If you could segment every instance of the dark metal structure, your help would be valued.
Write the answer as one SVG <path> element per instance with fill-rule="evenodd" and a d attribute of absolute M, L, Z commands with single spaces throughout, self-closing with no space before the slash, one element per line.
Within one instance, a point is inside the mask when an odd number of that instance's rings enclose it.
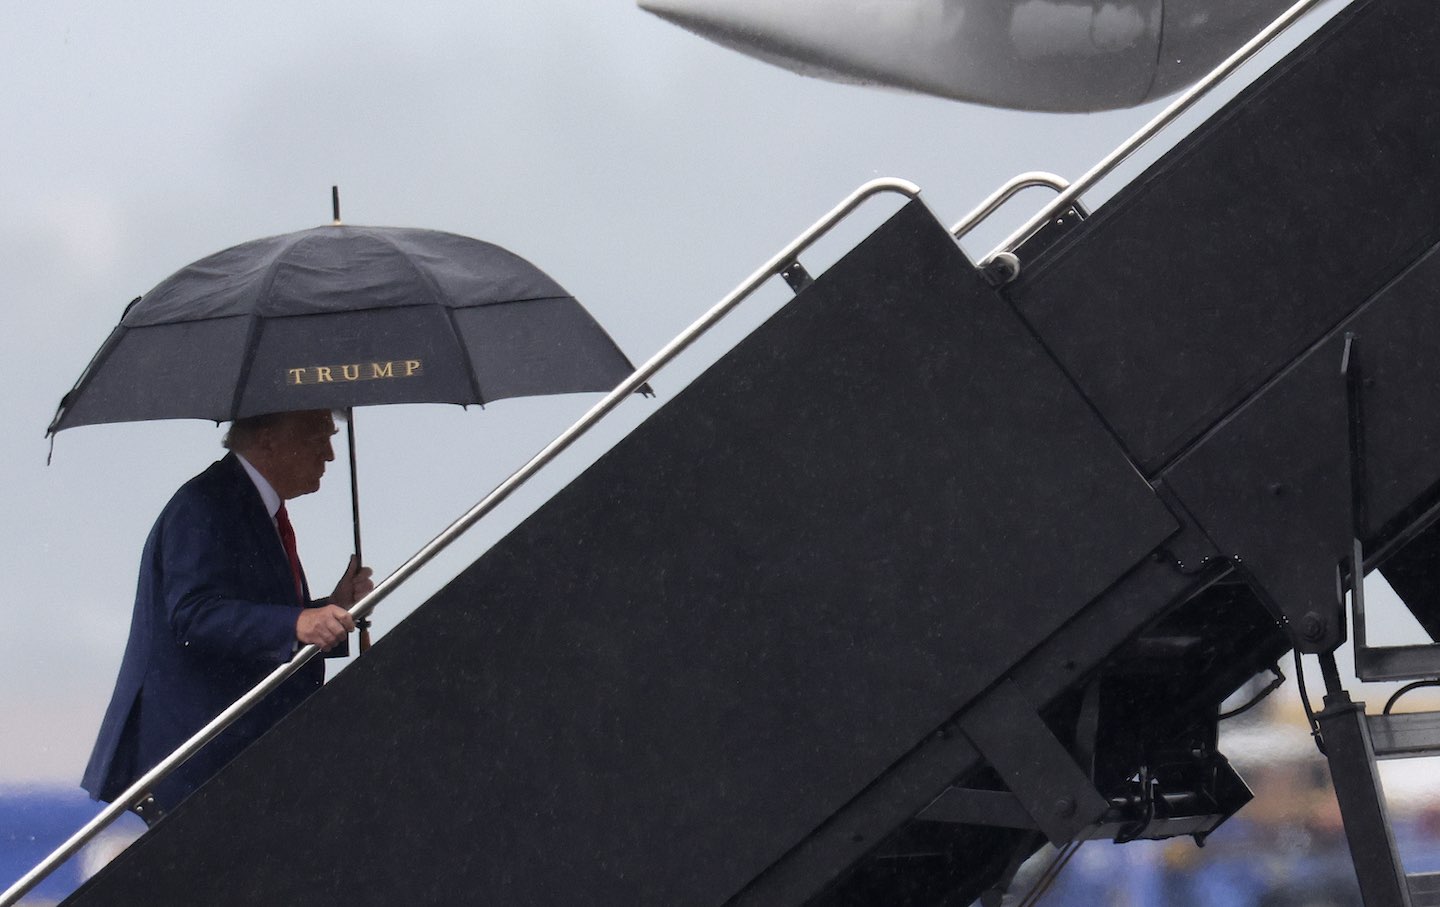
<path fill-rule="evenodd" d="M 1332 653 L 1347 637 L 1346 588 L 1378 566 L 1432 634 L 1440 621 L 1440 564 L 1429 528 L 1440 511 L 1440 85 L 1433 61 L 1440 21 L 1432 0 L 1356 2 L 1090 218 L 1076 211 L 1018 252 L 1019 276 L 980 272 L 919 201 L 910 203 L 823 275 L 787 269 L 797 297 L 74 895 L 67 904 L 431 903 L 693 905 L 993 905 L 1023 860 L 1046 842 L 1207 835 L 1251 797 L 1215 745 L 1219 703 L 1291 650 L 1320 657 L 1327 690 L 1316 722 L 1330 761 L 1362 892 L 1369 907 L 1438 904 L 1435 879 L 1407 878 L 1394 852 L 1374 758 L 1436 751 L 1433 716 L 1370 716 L 1342 690 Z M 1357 666 L 1362 677 L 1440 676 L 1432 645 L 1376 650 L 1363 645 L 1363 600 L 1355 595 Z M 337 774 L 377 796 L 334 798 Z"/>

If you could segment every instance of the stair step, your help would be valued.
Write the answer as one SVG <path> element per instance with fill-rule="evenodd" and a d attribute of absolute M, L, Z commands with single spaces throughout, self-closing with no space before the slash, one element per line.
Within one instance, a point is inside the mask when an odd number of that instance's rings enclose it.
<path fill-rule="evenodd" d="M 1412 713 L 1367 716 L 1367 722 L 1376 758 L 1399 758 L 1433 756 L 1440 755 L 1440 712 L 1418 712 Z"/>
<path fill-rule="evenodd" d="M 1358 677 L 1369 682 L 1379 682 L 1424 679 L 1440 676 L 1440 644 L 1429 644 L 1379 647 L 1357 646 L 1355 654 L 1355 670 Z"/>
<path fill-rule="evenodd" d="M 1440 872 L 1425 873 L 1408 875 L 1406 876 L 1410 891 L 1412 907 L 1440 907 Z"/>

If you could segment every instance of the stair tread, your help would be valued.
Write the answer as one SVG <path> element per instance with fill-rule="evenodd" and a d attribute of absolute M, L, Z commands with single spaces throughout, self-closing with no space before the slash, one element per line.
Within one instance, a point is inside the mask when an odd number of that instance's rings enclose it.
<path fill-rule="evenodd" d="M 1395 714 L 1366 716 L 1373 746 L 1377 758 L 1418 757 L 1440 755 L 1440 712 L 1418 712 Z"/>
<path fill-rule="evenodd" d="M 1411 896 L 1412 907 L 1440 907 L 1440 872 L 1430 872 L 1428 873 L 1411 874 L 1406 876 Z"/>

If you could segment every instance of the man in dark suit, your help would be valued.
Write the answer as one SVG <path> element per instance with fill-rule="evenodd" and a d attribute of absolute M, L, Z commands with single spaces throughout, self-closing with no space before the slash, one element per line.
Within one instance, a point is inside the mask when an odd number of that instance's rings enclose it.
<path fill-rule="evenodd" d="M 330 597 L 311 601 L 283 501 L 318 490 L 327 462 L 333 460 L 334 421 L 327 410 L 256 416 L 235 421 L 225 439 L 230 453 L 180 488 L 161 513 L 145 544 L 130 632 L 117 683 L 81 785 L 96 799 L 110 801 L 307 643 L 329 652 L 345 641 L 354 624 L 346 609 L 371 589 L 370 570 L 352 560 Z M 324 661 L 315 658 L 152 790 L 155 803 L 141 812 L 148 821 L 176 804 L 323 683 Z"/>

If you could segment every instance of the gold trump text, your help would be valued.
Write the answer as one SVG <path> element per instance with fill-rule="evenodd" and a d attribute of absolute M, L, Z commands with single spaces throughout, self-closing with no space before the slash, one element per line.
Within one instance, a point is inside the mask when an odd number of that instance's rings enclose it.
<path fill-rule="evenodd" d="M 414 377 L 423 373 L 423 362 L 417 359 L 287 368 L 286 384 L 291 385 L 306 385 L 406 378 Z"/>

